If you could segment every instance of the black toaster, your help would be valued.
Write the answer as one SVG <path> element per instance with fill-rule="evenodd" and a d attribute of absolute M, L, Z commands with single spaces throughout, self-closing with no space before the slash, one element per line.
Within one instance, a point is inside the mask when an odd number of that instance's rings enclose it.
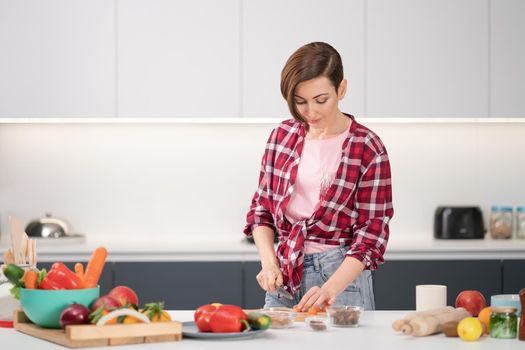
<path fill-rule="evenodd" d="M 481 208 L 477 207 L 465 207 L 441 206 L 436 209 L 434 219 L 434 237 L 438 239 L 483 239 L 485 232 Z"/>

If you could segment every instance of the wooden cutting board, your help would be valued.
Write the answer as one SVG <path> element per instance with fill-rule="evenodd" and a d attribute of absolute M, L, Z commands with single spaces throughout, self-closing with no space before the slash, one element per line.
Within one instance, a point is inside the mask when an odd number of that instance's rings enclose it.
<path fill-rule="evenodd" d="M 179 341 L 182 339 L 182 323 L 177 321 L 165 322 L 127 324 L 107 325 L 100 327 L 93 325 L 77 325 L 67 326 L 65 331 L 61 329 L 48 329 L 42 328 L 32 323 L 22 311 L 17 311 L 14 316 L 14 327 L 17 331 L 42 339 L 67 347 L 72 348 L 94 347 L 148 343 Z"/>

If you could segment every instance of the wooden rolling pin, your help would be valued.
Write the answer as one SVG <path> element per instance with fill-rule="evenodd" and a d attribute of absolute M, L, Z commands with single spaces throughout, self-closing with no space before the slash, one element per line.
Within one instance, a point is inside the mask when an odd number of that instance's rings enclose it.
<path fill-rule="evenodd" d="M 412 319 L 409 323 L 404 325 L 401 331 L 406 334 L 410 334 L 414 336 L 425 336 L 441 332 L 443 328 L 441 328 L 444 323 L 454 321 L 458 322 L 467 317 L 472 316 L 466 309 L 462 308 L 457 308 L 457 309 L 447 312 L 429 316 L 420 316 Z"/>
<path fill-rule="evenodd" d="M 392 323 L 392 328 L 396 331 L 401 331 L 403 326 L 406 324 L 408 324 L 410 320 L 417 317 L 424 316 L 430 316 L 447 312 L 454 310 L 454 307 L 450 306 L 429 310 L 413 312 L 407 314 L 403 319 L 397 320 Z"/>

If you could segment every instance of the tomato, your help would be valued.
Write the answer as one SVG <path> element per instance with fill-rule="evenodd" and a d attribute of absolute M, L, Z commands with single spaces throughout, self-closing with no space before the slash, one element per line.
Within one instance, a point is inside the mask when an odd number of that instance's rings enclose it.
<path fill-rule="evenodd" d="M 170 315 L 165 311 L 164 310 L 160 313 L 162 314 L 156 314 L 152 317 L 151 321 L 154 322 L 163 322 L 172 321 L 172 319 Z"/>
<path fill-rule="evenodd" d="M 140 312 L 142 313 L 148 317 L 152 322 L 163 322 L 170 321 L 172 320 L 170 315 L 164 310 L 164 304 L 163 302 L 159 302 L 157 303 L 150 303 L 146 304 L 144 309 Z"/>
<path fill-rule="evenodd" d="M 105 323 L 106 325 L 115 324 L 117 323 L 117 319 L 116 317 L 109 320 Z M 103 309 L 99 312 L 101 312 L 101 314 L 99 318 L 106 315 L 112 311 Z M 95 322 L 91 321 L 94 323 L 96 323 L 96 320 Z"/>
<path fill-rule="evenodd" d="M 142 323 L 144 321 L 139 320 L 136 318 L 132 316 L 126 316 L 121 320 L 119 320 L 119 323 L 126 324 Z"/>
<path fill-rule="evenodd" d="M 170 314 L 169 314 L 165 311 L 164 310 L 156 311 L 152 314 L 146 310 L 142 310 L 141 312 L 149 318 L 151 322 L 167 322 L 172 320 Z"/>

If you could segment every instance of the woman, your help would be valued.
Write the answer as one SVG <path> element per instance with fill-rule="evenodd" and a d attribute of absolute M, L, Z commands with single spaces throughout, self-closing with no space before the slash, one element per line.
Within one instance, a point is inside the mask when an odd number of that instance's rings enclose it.
<path fill-rule="evenodd" d="M 258 189 L 254 195 L 244 231 L 247 236 L 253 235 L 261 260 L 261 270 L 257 277 L 258 284 L 266 291 L 265 307 L 283 306 L 292 308 L 296 303 L 301 310 L 336 303 L 360 305 L 367 309 L 374 309 L 374 303 L 371 274 L 382 262 L 389 234 L 389 221 L 393 215 L 390 167 L 386 149 L 377 135 L 355 121 L 354 117 L 339 111 L 338 102 L 344 98 L 347 86 L 340 56 L 336 50 L 326 43 L 316 42 L 300 47 L 288 60 L 281 74 L 281 92 L 294 119 L 285 121 L 273 130 L 268 140 L 262 162 Z M 279 242 L 276 253 L 273 244 L 275 233 Z"/>

